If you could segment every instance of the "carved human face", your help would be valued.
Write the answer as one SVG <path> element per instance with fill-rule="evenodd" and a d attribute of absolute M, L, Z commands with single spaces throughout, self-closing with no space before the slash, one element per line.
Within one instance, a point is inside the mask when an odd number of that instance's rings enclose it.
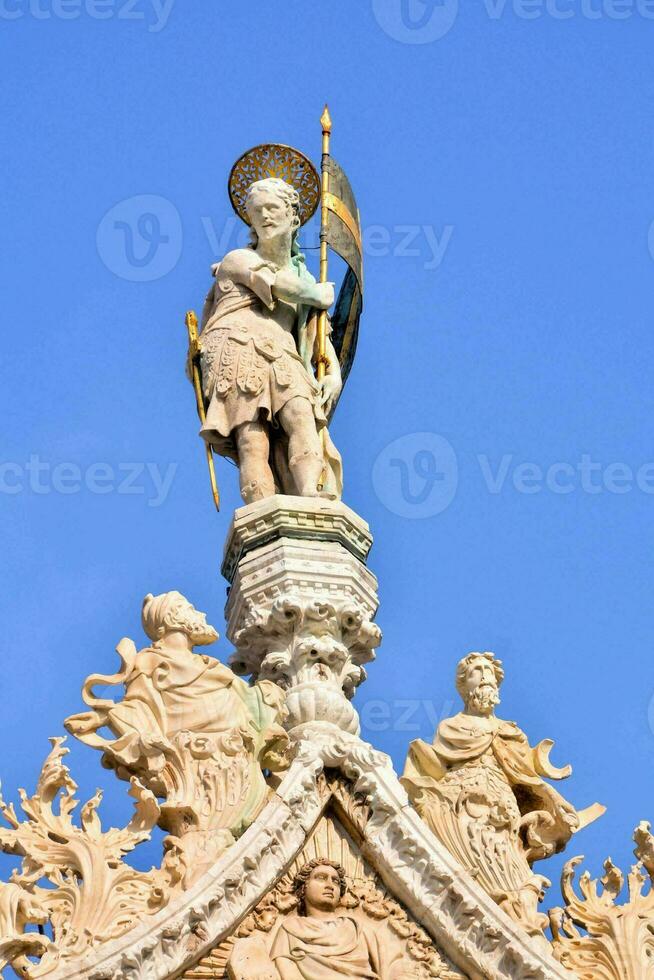
<path fill-rule="evenodd" d="M 192 645 L 209 645 L 218 639 L 217 631 L 207 622 L 206 614 L 196 609 L 189 603 L 180 605 L 170 623 L 170 628 L 176 631 L 180 630 L 186 633 Z"/>
<path fill-rule="evenodd" d="M 304 901 L 307 914 L 311 914 L 312 909 L 323 911 L 334 911 L 340 903 L 341 898 L 339 873 L 336 869 L 327 865 L 319 865 L 311 871 L 310 875 L 306 882 L 304 892 Z"/>
<path fill-rule="evenodd" d="M 273 239 L 285 234 L 292 234 L 295 229 L 296 221 L 293 214 L 292 209 L 279 193 L 268 187 L 260 187 L 252 190 L 248 197 L 247 204 L 247 212 L 258 240 L 263 241 Z"/>
<path fill-rule="evenodd" d="M 484 715 L 492 715 L 493 707 L 500 702 L 497 678 L 493 664 L 487 658 L 479 658 L 471 662 L 466 671 L 463 691 L 466 708 L 476 711 Z"/>

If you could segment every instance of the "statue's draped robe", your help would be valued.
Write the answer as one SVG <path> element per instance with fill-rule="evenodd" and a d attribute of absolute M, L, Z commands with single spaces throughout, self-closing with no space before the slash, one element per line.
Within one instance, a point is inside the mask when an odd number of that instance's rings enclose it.
<path fill-rule="evenodd" d="M 504 777 L 514 796 L 521 816 L 535 814 L 534 823 L 541 823 L 543 845 L 541 854 L 534 839 L 532 861 L 562 849 L 580 824 L 575 809 L 551 786 L 545 782 L 535 767 L 534 752 L 525 735 L 515 723 L 499 720 L 495 731 L 488 732 L 475 727 L 469 716 L 461 714 L 440 723 L 433 745 L 433 750 L 443 766 L 450 769 L 465 765 L 470 766 L 490 757 Z"/>
<path fill-rule="evenodd" d="M 169 645 L 164 637 L 131 657 L 128 651 L 121 673 L 108 677 L 94 674 L 93 683 L 124 683 L 124 697 L 120 702 L 90 696 L 88 700 L 97 710 L 69 718 L 80 740 L 104 752 L 103 762 L 125 780 L 136 772 L 147 787 L 161 793 L 160 776 L 169 761 L 182 753 L 201 769 L 204 759 L 223 762 L 224 792 L 221 797 L 223 828 L 238 832 L 258 811 L 268 792 L 259 760 L 267 750 L 286 735 L 277 721 L 284 697 L 277 685 L 265 679 L 252 687 L 214 658 Z M 116 738 L 110 741 L 100 733 L 105 725 Z"/>
<path fill-rule="evenodd" d="M 285 493 L 298 493 L 288 466 L 287 440 L 278 420 L 279 411 L 293 398 L 300 397 L 309 401 L 322 440 L 325 468 L 324 492 L 339 498 L 342 491 L 342 467 L 340 455 L 329 437 L 326 417 L 319 401 L 319 388 L 311 368 L 316 355 L 317 332 L 315 312 L 302 305 L 296 306 L 294 331 L 286 330 L 277 319 L 276 302 L 271 291 L 275 276 L 270 267 L 250 248 L 229 253 L 214 269 L 215 282 L 207 296 L 200 339 L 203 391 L 208 407 L 201 435 L 218 453 L 239 463 L 234 431 L 245 422 L 264 422 L 270 426 L 271 440 L 270 462 L 277 488 Z M 300 279 L 315 282 L 301 255 L 293 255 L 291 267 Z"/>
<path fill-rule="evenodd" d="M 385 967 L 381 948 L 373 931 L 364 929 L 355 919 L 343 916 L 328 920 L 301 916 L 290 916 L 282 922 L 272 945 L 270 956 L 282 980 L 329 980 L 334 977 L 358 978 L 362 980 L 387 980 L 389 975 Z"/>
<path fill-rule="evenodd" d="M 533 861 L 561 850 L 579 825 L 579 816 L 573 807 L 540 777 L 536 764 L 536 750 L 529 746 L 526 736 L 514 723 L 497 720 L 494 729 L 488 732 L 473 716 L 462 713 L 440 723 L 432 747 L 419 740 L 412 743 L 402 781 L 423 818 L 447 848 L 477 879 L 484 888 L 507 912 L 515 914 L 535 934 L 540 934 L 543 922 L 536 909 L 543 880 L 530 869 Z"/>
<path fill-rule="evenodd" d="M 212 657 L 184 651 L 172 652 L 156 645 L 141 651 L 125 683 L 125 699 L 110 710 L 109 725 L 116 734 L 128 738 L 133 733 L 160 732 L 168 737 L 180 731 L 208 734 L 217 734 L 233 729 L 250 730 L 253 717 L 260 717 L 269 691 L 271 705 L 277 692 L 272 684 L 252 688 L 235 676 L 230 669 Z"/>

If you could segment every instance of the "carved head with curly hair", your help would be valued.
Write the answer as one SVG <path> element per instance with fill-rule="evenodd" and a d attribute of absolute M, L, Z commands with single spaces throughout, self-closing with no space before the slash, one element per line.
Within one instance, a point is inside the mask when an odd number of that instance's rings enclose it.
<path fill-rule="evenodd" d="M 456 688 L 464 703 L 466 710 L 474 713 L 488 716 L 492 714 L 495 706 L 500 703 L 499 688 L 504 678 L 504 672 L 501 662 L 490 652 L 474 652 L 469 654 L 460 661 L 457 667 L 456 678 Z"/>
<path fill-rule="evenodd" d="M 346 874 L 344 868 L 338 863 L 327 858 L 320 857 L 312 860 L 301 868 L 294 879 L 293 888 L 298 900 L 298 914 L 310 916 L 314 909 L 321 911 L 333 911 L 338 907 L 347 888 Z"/>

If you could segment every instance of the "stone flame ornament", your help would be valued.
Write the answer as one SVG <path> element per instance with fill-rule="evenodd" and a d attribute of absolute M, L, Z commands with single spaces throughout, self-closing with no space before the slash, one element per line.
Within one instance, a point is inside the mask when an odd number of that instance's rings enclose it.
<path fill-rule="evenodd" d="M 650 980 L 654 974 L 654 842 L 649 823 L 642 821 L 634 832 L 636 862 L 627 876 L 626 902 L 617 904 L 626 883 L 622 873 L 609 858 L 604 865 L 605 874 L 600 881 L 592 880 L 588 872 L 584 872 L 579 879 L 579 894 L 575 894 L 574 881 L 576 869 L 584 858 L 578 857 L 568 862 L 562 874 L 562 892 L 566 907 L 550 910 L 550 919 L 555 955 L 581 980 Z"/>

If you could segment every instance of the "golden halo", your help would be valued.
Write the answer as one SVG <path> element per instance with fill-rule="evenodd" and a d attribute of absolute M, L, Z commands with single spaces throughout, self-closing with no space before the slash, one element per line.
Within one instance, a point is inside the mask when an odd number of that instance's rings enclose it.
<path fill-rule="evenodd" d="M 319 174 L 310 160 L 301 152 L 291 147 L 281 144 L 262 144 L 247 151 L 236 161 L 229 175 L 228 188 L 231 203 L 237 214 L 247 225 L 251 224 L 245 208 L 247 192 L 252 183 L 258 180 L 273 177 L 282 179 L 295 188 L 300 197 L 299 208 L 300 224 L 305 224 L 314 214 L 320 201 L 321 185 Z"/>

